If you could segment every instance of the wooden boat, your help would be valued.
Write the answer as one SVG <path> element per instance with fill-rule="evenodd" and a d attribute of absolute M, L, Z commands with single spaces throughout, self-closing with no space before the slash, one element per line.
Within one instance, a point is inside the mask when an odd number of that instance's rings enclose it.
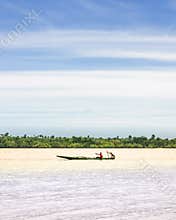
<path fill-rule="evenodd" d="M 62 156 L 58 155 L 55 157 L 57 157 L 69 160 L 114 160 L 115 158 L 116 157 L 113 158 L 108 157 L 110 158 L 104 158 L 100 159 L 99 157 L 82 157 L 84 156 L 78 157 L 66 156 Z"/>

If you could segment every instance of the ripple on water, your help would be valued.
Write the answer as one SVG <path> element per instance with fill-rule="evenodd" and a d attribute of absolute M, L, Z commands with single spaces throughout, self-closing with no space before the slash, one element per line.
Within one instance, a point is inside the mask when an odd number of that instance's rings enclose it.
<path fill-rule="evenodd" d="M 58 172 L 18 173 L 0 174 L 0 219 L 4 219 L 8 220 L 15 219 L 34 219 L 38 220 L 59 219 L 70 219 L 74 220 L 81 219 L 122 219 L 134 220 L 138 219 L 159 220 L 167 220 L 175 219 L 176 215 L 176 204 L 175 200 L 176 180 L 176 171 L 172 169 L 168 170 L 155 170 L 154 173 L 150 170 L 145 172 L 141 170 L 130 171 L 120 170 L 116 171 L 110 170 L 100 171 L 96 170 L 90 171 L 72 171 Z"/>

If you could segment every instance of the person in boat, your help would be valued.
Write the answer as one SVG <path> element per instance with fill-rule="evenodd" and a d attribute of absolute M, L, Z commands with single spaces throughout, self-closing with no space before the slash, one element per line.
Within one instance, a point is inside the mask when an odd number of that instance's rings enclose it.
<path fill-rule="evenodd" d="M 96 153 L 96 155 L 98 155 L 97 159 L 98 157 L 101 161 L 103 159 L 103 155 L 101 151 L 100 153 Z"/>
<path fill-rule="evenodd" d="M 115 155 L 111 152 L 108 152 L 107 150 L 107 152 L 109 158 L 109 154 L 111 159 L 115 159 Z"/>

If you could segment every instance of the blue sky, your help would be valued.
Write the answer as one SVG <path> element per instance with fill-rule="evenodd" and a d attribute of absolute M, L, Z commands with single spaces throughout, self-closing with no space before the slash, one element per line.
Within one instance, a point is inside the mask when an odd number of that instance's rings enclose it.
<path fill-rule="evenodd" d="M 176 80 L 176 0 L 157 0 L 153 1 L 129 0 L 52 0 L 48 1 L 0 0 L 0 100 L 1 104 L 0 115 L 0 133 L 8 131 L 14 134 L 35 134 L 39 133 L 60 135 L 64 136 L 79 135 L 110 136 L 145 135 L 149 136 L 153 133 L 159 136 L 168 137 L 175 137 L 176 106 L 175 102 L 176 96 L 175 84 Z"/>

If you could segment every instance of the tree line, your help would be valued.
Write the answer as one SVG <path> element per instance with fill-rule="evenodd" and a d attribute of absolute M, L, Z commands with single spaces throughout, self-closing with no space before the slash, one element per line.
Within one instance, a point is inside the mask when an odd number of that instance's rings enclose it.
<path fill-rule="evenodd" d="M 176 138 L 171 139 L 165 138 L 160 138 L 153 135 L 149 138 L 144 136 L 136 137 L 130 136 L 123 138 L 118 136 L 113 138 L 93 137 L 88 136 L 86 137 L 81 137 L 83 136 L 78 137 L 74 136 L 70 137 L 66 137 L 44 136 L 42 135 L 32 136 L 25 135 L 21 136 L 13 136 L 8 133 L 5 133 L 0 135 L 0 148 L 176 148 Z"/>

